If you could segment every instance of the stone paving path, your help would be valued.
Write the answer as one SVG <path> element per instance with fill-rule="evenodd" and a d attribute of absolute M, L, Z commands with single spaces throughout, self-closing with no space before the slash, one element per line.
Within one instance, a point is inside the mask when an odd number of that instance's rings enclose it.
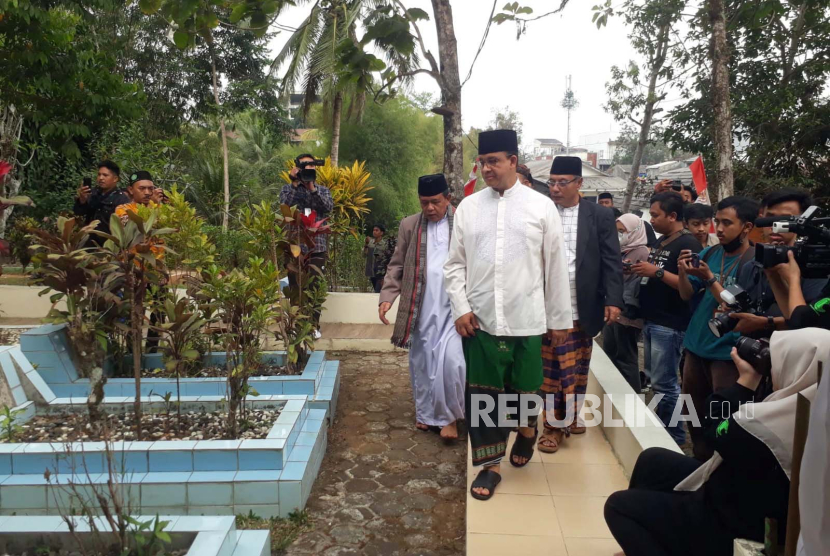
<path fill-rule="evenodd" d="M 307 506 L 314 527 L 298 539 L 288 550 L 289 555 L 314 555 L 336 556 L 349 554 L 395 556 L 464 555 L 465 548 L 466 438 L 447 447 L 435 433 L 416 431 L 414 427 L 414 411 L 406 352 L 374 353 L 340 352 L 327 354 L 327 358 L 340 360 L 342 377 L 336 417 L 328 438 L 328 449 Z"/>

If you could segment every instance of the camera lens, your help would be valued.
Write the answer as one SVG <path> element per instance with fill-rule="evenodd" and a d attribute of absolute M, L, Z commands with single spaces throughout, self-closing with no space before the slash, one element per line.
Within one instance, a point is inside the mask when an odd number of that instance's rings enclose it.
<path fill-rule="evenodd" d="M 315 168 L 312 166 L 310 167 L 304 167 L 299 174 L 299 179 L 304 182 L 308 183 L 316 181 L 317 175 Z"/>
<path fill-rule="evenodd" d="M 738 320 L 730 318 L 731 313 L 723 313 L 711 319 L 708 324 L 711 332 L 718 338 L 722 337 L 733 330 L 738 325 Z"/>
<path fill-rule="evenodd" d="M 763 376 L 770 376 L 771 370 L 771 355 L 769 345 L 766 341 L 753 339 L 748 337 L 741 337 L 736 346 L 740 358 L 751 364 L 756 371 Z"/>

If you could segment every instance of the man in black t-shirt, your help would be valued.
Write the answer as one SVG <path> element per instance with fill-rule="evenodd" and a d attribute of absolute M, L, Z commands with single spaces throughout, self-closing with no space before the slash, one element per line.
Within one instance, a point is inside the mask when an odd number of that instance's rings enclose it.
<path fill-rule="evenodd" d="M 655 411 L 679 446 L 685 443 L 685 433 L 682 423 L 673 427 L 668 426 L 680 393 L 678 372 L 685 332 L 691 316 L 688 303 L 682 300 L 678 291 L 678 269 L 677 260 L 682 250 L 690 250 L 695 253 L 701 252 L 702 246 L 684 226 L 683 217 L 683 199 L 679 194 L 670 192 L 656 194 L 651 200 L 650 216 L 653 227 L 662 236 L 653 247 L 648 261 L 635 264 L 632 268 L 633 272 L 642 277 L 639 300 L 641 315 L 644 319 L 645 368 L 655 394 L 664 394 Z"/>

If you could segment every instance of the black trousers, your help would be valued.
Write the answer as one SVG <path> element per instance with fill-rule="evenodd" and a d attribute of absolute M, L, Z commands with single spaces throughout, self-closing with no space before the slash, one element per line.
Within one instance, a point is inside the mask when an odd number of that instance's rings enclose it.
<path fill-rule="evenodd" d="M 370 278 L 370 280 L 372 284 L 374 293 L 380 293 L 382 289 L 383 283 L 384 278 L 382 277 L 377 276 Z"/>
<path fill-rule="evenodd" d="M 603 328 L 602 338 L 604 351 L 619 370 L 636 394 L 640 394 L 641 386 L 640 382 L 638 348 L 637 343 L 640 332 L 637 328 L 623 325 L 619 323 L 614 323 Z"/>
<path fill-rule="evenodd" d="M 628 490 L 615 493 L 608 498 L 604 511 L 607 525 L 627 556 L 729 556 L 733 554 L 733 538 L 716 519 L 711 509 L 705 505 L 703 489 L 693 492 L 675 492 L 673 488 L 701 465 L 696 459 L 661 448 L 649 448 L 640 455 L 635 465 Z"/>
<path fill-rule="evenodd" d="M 327 262 L 327 252 L 319 252 L 313 253 L 309 256 L 309 262 L 311 266 L 311 270 L 306 278 L 310 284 L 310 280 L 321 280 L 325 281 L 325 266 Z M 299 294 L 299 286 L 297 273 L 288 271 L 289 289 L 292 295 Z M 321 312 L 318 310 L 313 313 L 313 320 L 315 328 L 319 329 Z"/>

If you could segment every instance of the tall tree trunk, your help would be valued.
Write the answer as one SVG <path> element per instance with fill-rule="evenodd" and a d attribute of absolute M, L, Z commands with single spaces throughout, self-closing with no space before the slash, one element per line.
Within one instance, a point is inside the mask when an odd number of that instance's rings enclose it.
<path fill-rule="evenodd" d="M 228 229 L 230 205 L 229 166 L 228 146 L 224 116 L 219 117 L 223 158 L 223 182 L 224 198 L 222 224 L 222 228 L 225 233 Z M 219 94 L 218 80 L 215 59 L 215 54 L 212 41 L 210 41 L 211 70 L 214 99 L 218 110 L 221 105 Z"/>
<path fill-rule="evenodd" d="M 708 11 L 712 32 L 711 43 L 712 75 L 712 105 L 714 117 L 714 127 L 713 134 L 716 164 L 715 173 L 716 180 L 715 187 L 717 199 L 721 200 L 734 194 L 734 179 L 732 159 L 733 151 L 732 119 L 730 99 L 729 63 L 729 50 L 726 31 L 726 17 L 724 0 L 708 0 Z"/>
<path fill-rule="evenodd" d="M 655 111 L 657 79 L 666 59 L 668 51 L 668 44 L 670 25 L 667 23 L 659 29 L 656 50 L 656 54 L 651 67 L 648 90 L 638 142 L 634 155 L 630 174 L 627 185 L 622 211 L 624 213 L 629 212 L 638 177 L 644 151 L 648 141 Z"/>
<path fill-rule="evenodd" d="M 332 119 L 332 133 L 331 156 L 332 166 L 337 167 L 339 159 L 339 147 L 341 131 L 341 124 L 343 101 L 343 94 L 341 91 L 337 91 L 334 97 Z"/>
<path fill-rule="evenodd" d="M 463 153 L 463 140 L 461 94 L 461 85 L 459 73 L 457 47 L 452 11 L 449 0 L 432 0 L 439 48 L 440 72 L 439 84 L 441 89 L 443 105 L 439 113 L 443 116 L 444 132 L 444 173 L 450 185 L 450 190 L 456 204 L 463 199 L 463 188 L 465 184 Z"/>

